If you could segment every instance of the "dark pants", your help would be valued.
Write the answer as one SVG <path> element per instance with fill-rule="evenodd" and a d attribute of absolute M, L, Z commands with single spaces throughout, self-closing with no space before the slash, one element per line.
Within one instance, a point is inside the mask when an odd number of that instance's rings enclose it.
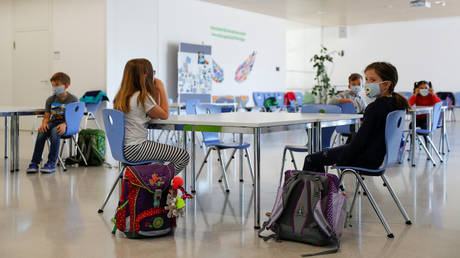
<path fill-rule="evenodd" d="M 337 147 L 328 149 L 323 151 L 307 155 L 305 158 L 303 169 L 304 171 L 325 172 L 325 171 L 324 167 L 336 164 L 340 161 L 339 158 L 341 154 L 345 149 L 346 145 L 342 145 Z"/>
<path fill-rule="evenodd" d="M 48 138 L 50 141 L 50 148 L 48 156 L 48 163 L 55 164 L 58 156 L 60 141 L 61 136 L 57 133 L 57 126 L 63 122 L 56 122 L 52 121 L 48 123 L 49 128 L 48 131 L 38 133 L 36 141 L 33 155 L 32 162 L 37 164 L 41 163 L 44 146 Z"/>

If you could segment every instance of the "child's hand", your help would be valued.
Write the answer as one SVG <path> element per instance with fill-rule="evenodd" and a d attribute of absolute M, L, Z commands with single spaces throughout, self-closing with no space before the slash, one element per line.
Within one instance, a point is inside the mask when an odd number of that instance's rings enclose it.
<path fill-rule="evenodd" d="M 429 88 L 428 92 L 429 90 L 429 94 L 433 95 L 434 93 L 433 88 Z"/>
<path fill-rule="evenodd" d="M 66 123 L 62 123 L 60 124 L 55 128 L 57 128 L 57 132 L 59 135 L 63 135 L 66 131 Z"/>
<path fill-rule="evenodd" d="M 414 92 L 414 94 L 415 96 L 419 94 L 419 90 L 421 89 L 417 88 L 416 88 Z"/>
<path fill-rule="evenodd" d="M 48 123 L 43 123 L 39 129 L 38 127 L 38 132 L 43 133 L 48 131 L 49 130 L 49 126 Z"/>

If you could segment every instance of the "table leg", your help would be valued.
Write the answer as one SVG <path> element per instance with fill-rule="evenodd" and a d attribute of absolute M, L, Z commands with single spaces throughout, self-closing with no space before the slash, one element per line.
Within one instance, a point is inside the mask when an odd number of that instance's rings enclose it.
<path fill-rule="evenodd" d="M 431 130 L 433 127 L 432 122 L 433 124 L 433 110 L 431 110 L 428 115 L 427 128 L 427 129 Z M 432 147 L 431 145 L 427 143 L 426 145 L 431 156 L 433 154 L 432 151 Z M 432 137 L 432 133 L 428 136 L 431 137 Z"/>
<path fill-rule="evenodd" d="M 411 162 L 413 167 L 415 167 L 415 151 L 416 133 L 416 111 L 414 110 L 412 111 L 411 112 L 412 127 L 411 130 L 411 147 L 410 145 L 411 153 L 411 158 L 410 156 Z"/>
<path fill-rule="evenodd" d="M 313 153 L 314 151 L 314 128 L 312 127 L 310 128 L 308 128 L 307 131 L 308 137 L 308 141 L 307 146 L 308 144 L 308 149 L 309 153 Z"/>
<path fill-rule="evenodd" d="M 243 149 L 240 149 L 239 152 L 239 162 L 240 178 L 240 182 L 243 182 L 244 178 L 243 171 Z M 243 143 L 243 135 L 244 134 L 240 133 L 239 142 L 241 146 Z"/>
<path fill-rule="evenodd" d="M 260 135 L 261 131 L 260 128 L 254 128 L 254 183 L 254 228 L 256 229 L 260 229 Z"/>
<path fill-rule="evenodd" d="M 16 146 L 15 127 L 16 125 L 15 121 L 16 117 L 14 113 L 11 115 L 10 122 L 10 153 L 10 171 L 13 172 L 15 171 L 15 160 L 16 150 L 15 152 Z"/>
<path fill-rule="evenodd" d="M 5 126 L 4 130 L 5 129 L 4 133 L 5 135 L 4 134 L 5 140 L 4 138 L 5 142 L 5 149 L 4 156 L 5 154 L 5 159 L 8 158 L 8 137 L 9 139 L 8 134 L 8 116 L 5 116 Z"/>
<path fill-rule="evenodd" d="M 322 137 L 322 131 L 321 124 L 320 122 L 316 122 L 314 123 L 316 134 L 316 148 L 315 152 L 320 152 L 322 149 L 322 141 L 321 143 Z"/>
<path fill-rule="evenodd" d="M 20 146 L 19 139 L 19 116 L 20 115 L 16 114 L 15 124 L 15 132 L 16 142 L 15 140 L 16 147 L 15 152 L 16 150 L 15 159 L 15 171 L 19 171 L 20 167 L 19 166 L 19 150 Z"/>
<path fill-rule="evenodd" d="M 441 143 L 440 150 L 441 154 L 445 154 L 445 144 L 446 126 L 446 110 L 445 110 L 443 111 L 442 112 L 442 119 L 441 136 Z"/>
<path fill-rule="evenodd" d="M 192 128 L 191 135 L 191 175 L 192 184 L 191 188 L 191 192 L 194 193 L 196 192 L 196 180 L 195 176 L 196 170 L 195 172 L 196 158 L 196 154 L 195 137 L 195 133 L 194 128 Z"/>
<path fill-rule="evenodd" d="M 183 130 L 183 148 L 186 152 L 187 150 L 187 131 L 185 130 Z M 184 187 L 185 190 L 187 190 L 187 166 L 186 166 L 183 171 Z"/>

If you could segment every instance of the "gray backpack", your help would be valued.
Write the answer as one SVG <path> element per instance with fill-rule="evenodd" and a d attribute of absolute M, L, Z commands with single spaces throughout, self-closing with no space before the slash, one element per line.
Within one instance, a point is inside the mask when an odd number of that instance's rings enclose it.
<path fill-rule="evenodd" d="M 319 173 L 304 171 L 285 171 L 285 177 L 284 184 L 279 187 L 275 203 L 269 218 L 263 225 L 259 232 L 259 236 L 265 240 L 274 239 L 278 241 L 283 240 L 289 240 L 306 243 L 318 246 L 331 245 L 336 245 L 335 249 L 313 254 L 304 254 L 302 257 L 335 253 L 339 250 L 340 246 L 339 240 L 342 234 L 346 217 L 345 205 L 346 195 L 339 190 L 339 181 L 336 175 Z M 264 230 L 271 230 L 273 234 L 266 236 L 261 235 Z"/>

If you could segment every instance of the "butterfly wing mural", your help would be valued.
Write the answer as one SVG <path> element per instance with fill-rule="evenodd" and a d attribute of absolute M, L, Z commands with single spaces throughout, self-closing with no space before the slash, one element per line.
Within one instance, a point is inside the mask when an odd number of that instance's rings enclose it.
<path fill-rule="evenodd" d="M 256 56 L 256 52 L 254 50 L 250 55 L 237 69 L 235 73 L 235 81 L 241 83 L 245 81 L 252 70 L 254 65 Z"/>

